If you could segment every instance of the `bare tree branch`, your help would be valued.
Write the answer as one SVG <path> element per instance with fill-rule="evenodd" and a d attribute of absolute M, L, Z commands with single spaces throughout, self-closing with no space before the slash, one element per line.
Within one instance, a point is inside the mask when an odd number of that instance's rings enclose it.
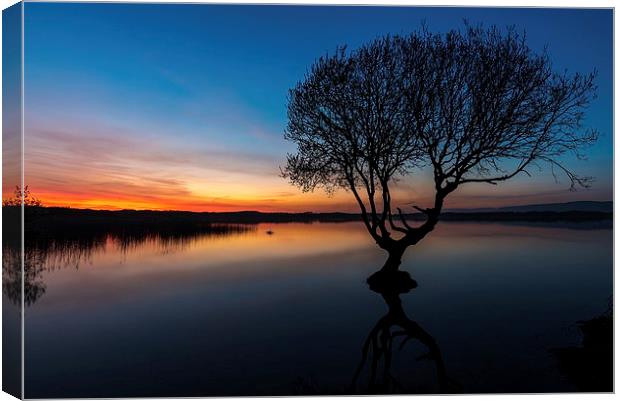
<path fill-rule="evenodd" d="M 547 52 L 536 53 L 528 47 L 524 37 L 513 29 L 487 28 L 466 24 L 463 29 L 435 35 L 426 29 L 403 36 L 385 36 L 349 52 L 344 46 L 316 60 L 304 77 L 289 93 L 286 138 L 297 145 L 297 152 L 288 156 L 281 175 L 306 192 L 320 187 L 331 193 L 340 187 L 352 191 L 360 208 L 365 226 L 375 241 L 384 249 L 402 248 L 416 243 L 432 230 L 438 222 L 445 198 L 462 184 L 485 183 L 496 185 L 522 174 L 530 176 L 530 166 L 547 166 L 564 174 L 570 182 L 570 189 L 589 188 L 593 178 L 580 176 L 568 166 L 566 156 L 584 159 L 584 149 L 597 140 L 598 132 L 583 128 L 584 114 L 596 93 L 595 74 L 555 74 Z M 413 207 L 426 215 L 426 221 L 415 227 L 408 223 L 401 210 L 397 207 L 400 224 L 396 224 L 392 211 L 394 201 L 390 188 L 397 180 L 421 168 L 432 169 L 435 189 L 435 201 L 431 208 Z M 403 234 L 400 238 L 392 238 L 393 231 Z"/>

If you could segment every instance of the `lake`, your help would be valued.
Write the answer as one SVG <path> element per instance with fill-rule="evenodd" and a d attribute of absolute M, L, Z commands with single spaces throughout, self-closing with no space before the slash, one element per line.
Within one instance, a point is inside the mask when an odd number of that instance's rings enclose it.
<path fill-rule="evenodd" d="M 365 341 L 389 311 L 384 297 L 370 290 L 364 280 L 384 264 L 387 255 L 374 244 L 360 223 L 318 223 L 256 224 L 214 235 L 171 238 L 148 236 L 126 240 L 109 235 L 81 243 L 53 241 L 29 256 L 37 267 L 27 278 L 30 293 L 25 314 L 25 397 L 32 398 L 326 394 L 389 392 L 420 393 L 445 392 L 447 382 L 451 390 L 472 393 L 499 392 L 561 392 L 579 389 L 562 371 L 551 349 L 579 345 L 582 340 L 576 322 L 593 318 L 606 311 L 613 289 L 612 230 L 577 224 L 572 227 L 484 223 L 442 223 L 423 241 L 406 252 L 401 269 L 408 271 L 420 286 L 400 296 L 402 311 L 415 333 L 403 346 L 397 336 L 387 349 L 376 343 L 365 353 Z M 437 346 L 429 357 L 429 342 Z"/>

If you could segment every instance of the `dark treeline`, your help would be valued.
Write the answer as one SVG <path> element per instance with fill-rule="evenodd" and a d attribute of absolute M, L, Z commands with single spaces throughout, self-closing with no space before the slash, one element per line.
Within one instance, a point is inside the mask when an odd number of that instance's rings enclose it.
<path fill-rule="evenodd" d="M 247 231 L 249 228 L 239 221 L 240 225 L 228 224 L 217 224 L 229 222 L 202 218 L 198 214 L 189 212 L 126 211 L 100 211 L 96 210 L 46 207 L 26 207 L 24 215 L 25 229 L 28 239 L 49 238 L 61 239 L 65 238 L 82 237 L 102 233 L 128 237 L 155 234 L 159 236 L 174 238 L 206 234 L 216 235 Z M 10 234 L 19 234 L 21 212 L 19 207 L 3 207 L 4 230 Z"/>

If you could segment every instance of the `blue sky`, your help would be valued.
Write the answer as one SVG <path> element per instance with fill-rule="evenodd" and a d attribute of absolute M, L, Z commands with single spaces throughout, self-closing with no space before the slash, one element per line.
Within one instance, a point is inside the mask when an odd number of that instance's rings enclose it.
<path fill-rule="evenodd" d="M 191 209 L 235 209 L 268 203 L 273 208 L 306 209 L 347 209 L 347 196 L 319 200 L 318 195 L 301 195 L 276 175 L 286 152 L 295 149 L 281 138 L 286 122 L 286 94 L 316 58 L 344 44 L 354 48 L 380 35 L 412 32 L 425 22 L 430 30 L 440 32 L 462 27 L 464 18 L 474 23 L 513 25 L 527 33 L 528 43 L 535 51 L 547 47 L 557 71 L 581 72 L 598 71 L 598 97 L 588 112 L 586 124 L 601 131 L 601 139 L 589 152 L 590 162 L 573 164 L 580 173 L 598 177 L 594 190 L 575 194 L 566 191 L 566 183 L 557 186 L 546 172 L 534 179 L 521 178 L 498 188 L 478 187 L 458 193 L 451 205 L 455 207 L 587 199 L 612 199 L 612 11 L 558 9 L 272 6 L 27 3 L 25 12 L 26 158 L 32 159 L 31 179 L 52 202 L 60 201 L 59 192 L 91 204 L 121 195 L 111 187 L 122 185 L 122 195 L 132 199 L 147 194 L 169 204 L 176 190 L 192 200 Z M 84 176 L 74 180 L 70 173 L 82 165 Z M 78 141 L 80 149 L 91 146 L 98 151 L 75 152 Z M 414 190 L 412 196 L 427 197 L 423 191 Z"/>

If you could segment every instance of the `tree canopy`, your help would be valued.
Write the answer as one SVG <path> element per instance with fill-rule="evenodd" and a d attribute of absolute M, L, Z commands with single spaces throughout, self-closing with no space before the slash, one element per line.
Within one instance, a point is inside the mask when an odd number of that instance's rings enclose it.
<path fill-rule="evenodd" d="M 478 182 L 494 184 L 546 167 L 567 177 L 572 189 L 589 186 L 593 178 L 580 176 L 564 163 L 566 153 L 579 158 L 584 157 L 583 150 L 597 139 L 597 131 L 582 127 L 585 110 L 595 95 L 595 72 L 584 74 L 556 73 L 546 51 L 537 53 L 528 47 L 524 36 L 512 28 L 504 29 L 466 25 L 464 29 L 437 35 L 424 29 L 406 36 L 385 36 L 352 51 L 342 47 L 316 60 L 304 77 L 289 93 L 286 138 L 297 145 L 296 153 L 288 155 L 282 175 L 306 192 L 320 187 L 330 192 L 340 187 L 352 192 L 359 206 L 367 229 L 381 247 L 406 246 L 416 243 L 435 227 L 446 196 L 462 185 Z M 424 167 L 433 171 L 435 202 L 428 208 L 415 207 L 427 215 L 426 223 L 413 228 L 400 211 L 393 210 L 390 188 L 394 181 Z M 399 240 L 391 237 L 394 232 L 401 233 Z"/>

